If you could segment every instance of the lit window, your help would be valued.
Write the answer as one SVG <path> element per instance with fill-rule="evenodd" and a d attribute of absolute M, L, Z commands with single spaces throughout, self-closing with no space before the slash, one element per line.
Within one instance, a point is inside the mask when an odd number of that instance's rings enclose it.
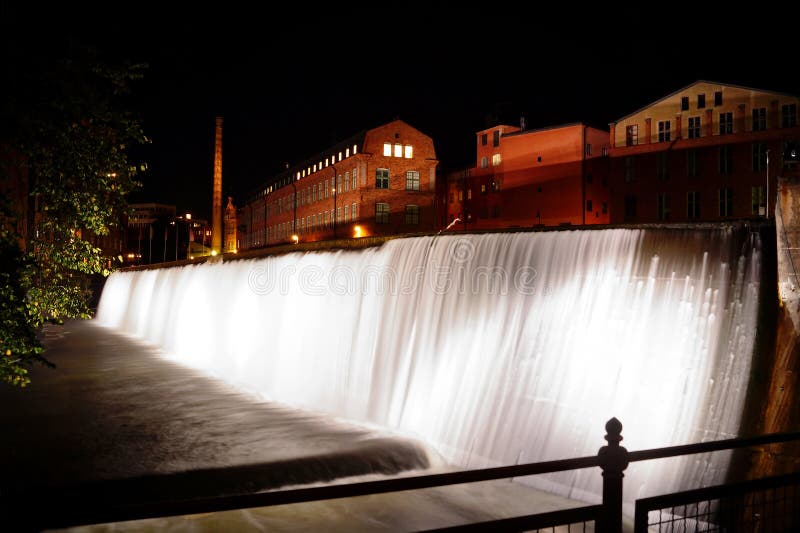
<path fill-rule="evenodd" d="M 357 203 L 353 202 L 351 206 L 351 219 L 354 221 L 356 221 L 357 217 Z"/>
<path fill-rule="evenodd" d="M 410 145 L 405 145 L 404 148 L 404 157 L 409 159 L 413 157 L 413 147 Z"/>
<path fill-rule="evenodd" d="M 342 159 L 342 152 L 339 152 L 338 157 L 338 161 L 341 161 Z"/>
<path fill-rule="evenodd" d="M 345 158 L 350 157 L 350 150 L 348 147 L 345 151 Z"/>
<path fill-rule="evenodd" d="M 350 176 L 349 172 L 347 172 L 345 173 L 344 184 L 344 192 L 349 192 Z"/>
<path fill-rule="evenodd" d="M 383 155 L 386 156 L 391 156 L 392 152 L 391 145 L 391 143 L 386 142 L 388 143 L 384 143 L 383 148 Z"/>
<path fill-rule="evenodd" d="M 357 154 L 357 145 L 354 144 L 353 147 L 353 155 Z"/>
<path fill-rule="evenodd" d="M 301 176 L 299 170 L 297 173 L 297 179 L 299 180 Z"/>
<path fill-rule="evenodd" d="M 357 186 L 357 168 L 354 168 L 352 172 L 352 181 L 351 188 L 352 190 L 356 190 Z"/>
<path fill-rule="evenodd" d="M 394 147 L 394 154 L 393 152 L 394 157 L 402 157 L 402 145 L 400 144 L 395 144 Z"/>
<path fill-rule="evenodd" d="M 338 175 L 336 185 L 337 193 L 342 193 L 342 176 L 340 175 Z"/>
<path fill-rule="evenodd" d="M 348 222 L 349 218 L 349 206 L 345 205 L 344 208 L 344 222 Z"/>
<path fill-rule="evenodd" d="M 415 205 L 405 205 L 405 223 L 408 224 L 415 224 L 413 225 L 419 224 L 419 206 Z"/>
<path fill-rule="evenodd" d="M 318 168 L 321 170 L 323 167 L 322 162 L 321 160 L 318 164 Z"/>
<path fill-rule="evenodd" d="M 419 179 L 419 171 L 406 171 L 406 190 L 413 191 L 419 191 L 420 180 Z"/>
<path fill-rule="evenodd" d="M 317 167 L 315 163 L 313 166 L 313 172 L 316 172 L 317 171 Z"/>
<path fill-rule="evenodd" d="M 492 159 L 492 165 L 494 166 L 498 166 L 500 165 L 502 161 L 501 154 L 493 154 Z"/>
<path fill-rule="evenodd" d="M 326 156 L 325 163 L 325 167 L 329 166 L 329 160 Z"/>
<path fill-rule="evenodd" d="M 378 202 L 380 203 L 376 203 L 375 209 L 376 223 L 381 224 L 389 224 L 389 203 L 382 203 Z"/>

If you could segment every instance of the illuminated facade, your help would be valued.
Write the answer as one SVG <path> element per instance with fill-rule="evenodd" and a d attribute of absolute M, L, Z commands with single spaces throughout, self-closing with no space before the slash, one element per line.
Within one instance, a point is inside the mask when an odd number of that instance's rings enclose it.
<path fill-rule="evenodd" d="M 506 125 L 499 125 L 477 132 L 476 166 L 448 175 L 446 196 L 440 199 L 446 207 L 446 219 L 439 221 L 444 226 L 458 218 L 454 229 L 481 229 L 567 225 L 602 224 L 609 222 L 607 168 L 608 132 L 579 123 L 532 130 Z"/>
<path fill-rule="evenodd" d="M 432 139 L 403 121 L 396 120 L 356 135 L 329 148 L 267 181 L 263 186 L 251 194 L 238 213 L 238 248 L 242 250 L 277 244 L 294 242 L 294 236 L 302 242 L 361 236 L 425 232 L 433 231 L 435 222 L 434 207 L 437 161 Z"/>
<path fill-rule="evenodd" d="M 785 147 L 800 137 L 797 109 L 799 97 L 775 92 L 700 80 L 610 124 L 610 182 L 612 190 L 611 223 L 716 221 L 736 218 L 763 217 L 774 208 L 777 176 L 794 172 L 795 161 L 784 157 Z"/>

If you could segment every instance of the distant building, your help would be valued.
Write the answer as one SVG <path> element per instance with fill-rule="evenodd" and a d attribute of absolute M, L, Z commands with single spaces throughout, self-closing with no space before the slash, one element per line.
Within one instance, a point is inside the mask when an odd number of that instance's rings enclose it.
<path fill-rule="evenodd" d="M 602 224 L 609 223 L 607 171 L 608 132 L 580 123 L 530 130 L 508 125 L 499 125 L 477 132 L 476 166 L 448 174 L 446 197 L 441 199 L 446 206 L 447 219 L 441 223 L 460 219 L 454 229 L 481 229 L 567 225 Z"/>
<path fill-rule="evenodd" d="M 176 217 L 176 207 L 172 205 L 153 203 L 137 203 L 128 205 L 131 211 L 128 217 L 126 227 L 126 248 L 123 257 L 123 262 L 127 264 L 148 264 L 174 260 L 178 257 L 178 247 L 182 255 L 186 249 L 186 245 L 176 246 L 176 240 L 181 236 L 175 231 Z M 184 244 L 188 236 L 188 232 L 183 239 Z"/>
<path fill-rule="evenodd" d="M 792 171 L 797 161 L 784 156 L 785 148 L 800 138 L 798 123 L 798 96 L 702 80 L 691 84 L 610 124 L 610 184 L 613 191 L 611 210 L 611 223 L 716 221 L 736 218 L 763 217 L 767 214 L 767 198 L 771 215 L 775 200 L 777 176 Z"/>
<path fill-rule="evenodd" d="M 315 241 L 325 239 L 433 231 L 435 224 L 435 193 L 437 160 L 432 139 L 403 121 L 396 120 L 353 136 L 333 146 L 271 178 L 249 196 L 238 213 L 239 249 L 247 249 L 294 241 L 293 236 L 302 241 Z"/>

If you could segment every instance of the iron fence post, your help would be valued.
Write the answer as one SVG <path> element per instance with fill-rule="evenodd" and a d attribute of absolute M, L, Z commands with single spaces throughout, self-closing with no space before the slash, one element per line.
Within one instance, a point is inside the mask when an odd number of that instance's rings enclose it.
<path fill-rule="evenodd" d="M 621 435 L 622 425 L 620 421 L 612 417 L 606 424 L 605 428 L 607 433 L 604 438 L 609 443 L 598 450 L 598 460 L 602 470 L 603 482 L 603 493 L 602 500 L 603 510 L 598 530 L 604 533 L 622 533 L 622 505 L 623 483 L 624 471 L 629 464 L 628 451 L 618 443 L 623 439 Z"/>

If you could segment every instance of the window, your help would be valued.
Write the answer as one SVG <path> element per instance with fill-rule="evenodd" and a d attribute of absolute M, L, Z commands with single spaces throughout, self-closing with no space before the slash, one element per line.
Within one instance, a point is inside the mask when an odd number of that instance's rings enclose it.
<path fill-rule="evenodd" d="M 733 131 L 733 119 L 732 112 L 726 112 L 724 113 L 720 113 L 719 118 L 719 135 L 731 134 Z"/>
<path fill-rule="evenodd" d="M 376 217 L 376 223 L 381 224 L 389 224 L 389 203 L 376 203 L 375 211 Z"/>
<path fill-rule="evenodd" d="M 486 184 L 481 184 L 481 194 L 486 194 L 487 190 Z"/>
<path fill-rule="evenodd" d="M 624 217 L 629 218 L 636 217 L 637 209 L 637 197 L 634 195 L 625 196 L 624 203 Z"/>
<path fill-rule="evenodd" d="M 701 109 L 705 108 L 705 94 L 698 94 L 697 97 L 697 109 Z"/>
<path fill-rule="evenodd" d="M 670 142 L 670 129 L 671 121 L 658 121 L 658 138 L 659 142 Z"/>
<path fill-rule="evenodd" d="M 719 216 L 732 216 L 732 201 L 733 191 L 731 187 L 727 187 L 719 189 Z"/>
<path fill-rule="evenodd" d="M 458 193 L 458 200 L 459 202 L 463 201 L 463 191 L 459 190 Z"/>
<path fill-rule="evenodd" d="M 699 192 L 695 191 L 688 191 L 687 194 L 687 218 L 694 219 L 700 217 L 700 209 Z"/>
<path fill-rule="evenodd" d="M 354 221 L 358 220 L 357 219 L 357 202 L 356 204 L 355 202 L 351 204 L 351 219 Z"/>
<path fill-rule="evenodd" d="M 722 96 L 722 92 L 717 90 L 714 94 L 714 106 L 721 106 L 723 101 Z"/>
<path fill-rule="evenodd" d="M 608 148 L 607 146 L 603 146 L 602 149 L 602 156 L 608 156 Z"/>
<path fill-rule="evenodd" d="M 692 139 L 696 138 L 700 138 L 701 134 L 701 119 L 698 115 L 698 117 L 689 117 L 688 122 L 688 138 Z"/>
<path fill-rule="evenodd" d="M 593 211 L 593 205 L 592 200 L 586 200 L 586 211 L 589 212 Z"/>
<path fill-rule="evenodd" d="M 342 207 L 337 207 L 336 210 L 336 220 L 337 222 L 341 222 L 342 220 Z"/>
<path fill-rule="evenodd" d="M 486 146 L 488 143 L 488 135 L 484 133 L 485 134 L 481 134 L 481 144 L 482 146 Z"/>
<path fill-rule="evenodd" d="M 670 216 L 670 196 L 666 193 L 658 193 L 657 198 L 657 216 L 658 220 L 663 221 L 669 220 Z"/>
<path fill-rule="evenodd" d="M 419 171 L 406 171 L 406 190 L 413 191 L 419 191 L 420 180 L 419 179 Z"/>
<path fill-rule="evenodd" d="M 689 97 L 685 96 L 681 98 L 681 111 L 685 111 L 689 110 Z"/>
<path fill-rule="evenodd" d="M 766 129 L 766 108 L 762 107 L 763 108 L 752 108 L 752 131 L 762 131 Z"/>
<path fill-rule="evenodd" d="M 766 152 L 767 148 L 765 143 L 753 143 L 752 146 L 752 171 L 760 171 L 765 170 L 766 166 Z"/>
<path fill-rule="evenodd" d="M 502 161 L 501 154 L 493 154 L 492 159 L 492 165 L 494 166 L 498 166 L 500 165 Z"/>
<path fill-rule="evenodd" d="M 397 143 L 395 144 L 394 145 L 394 149 L 393 153 L 394 157 L 398 157 L 398 158 L 402 157 L 403 153 L 403 148 L 401 144 Z"/>
<path fill-rule="evenodd" d="M 344 222 L 348 222 L 349 218 L 349 206 L 345 204 L 343 213 L 344 215 Z"/>
<path fill-rule="evenodd" d="M 687 150 L 686 154 L 687 164 L 687 176 L 692 177 L 698 177 L 698 154 L 697 150 Z"/>
<path fill-rule="evenodd" d="M 658 153 L 656 163 L 657 161 L 657 175 L 658 179 L 663 180 L 667 180 L 669 177 L 669 160 L 668 153 Z"/>
<path fill-rule="evenodd" d="M 358 169 L 354 168 L 352 172 L 352 180 L 351 187 L 352 191 L 357 189 L 358 173 Z"/>
<path fill-rule="evenodd" d="M 500 130 L 495 130 L 493 133 L 493 147 L 495 147 L 499 146 L 500 134 Z"/>
<path fill-rule="evenodd" d="M 413 147 L 410 145 L 405 145 L 404 148 L 404 157 L 408 159 L 414 158 L 413 157 Z"/>
<path fill-rule="evenodd" d="M 626 127 L 626 146 L 633 146 L 638 144 L 638 125 L 630 125 Z"/>
<path fill-rule="evenodd" d="M 391 143 L 386 142 L 383 146 L 383 155 L 386 156 L 391 156 L 392 152 Z M 327 160 L 326 162 L 326 167 L 327 165 Z"/>
<path fill-rule="evenodd" d="M 751 189 L 751 214 L 760 216 L 764 216 L 766 213 L 766 203 L 765 186 L 753 186 Z"/>
<path fill-rule="evenodd" d="M 627 157 L 624 159 L 625 177 L 625 182 L 628 183 L 635 181 L 635 169 L 636 171 L 635 163 L 635 159 L 632 157 Z"/>
<path fill-rule="evenodd" d="M 796 104 L 783 104 L 782 107 L 782 117 L 781 119 L 782 127 L 793 127 L 797 126 L 797 109 Z"/>
<path fill-rule="evenodd" d="M 500 182 L 498 179 L 494 179 L 491 183 L 491 191 L 494 192 L 499 192 L 500 190 Z"/>
<path fill-rule="evenodd" d="M 488 158 L 489 157 L 485 156 L 481 158 L 481 162 L 480 164 L 481 168 L 487 168 L 488 166 Z"/>
<path fill-rule="evenodd" d="M 419 224 L 419 206 L 415 205 L 405 205 L 405 224 Z"/>
<path fill-rule="evenodd" d="M 343 186 L 344 184 L 344 192 L 348 192 L 349 188 L 350 180 L 350 175 L 348 171 L 347 173 L 346 171 Z"/>
<path fill-rule="evenodd" d="M 589 143 L 587 143 L 586 146 L 586 154 L 587 156 L 591 156 L 592 154 L 592 145 Z"/>
<path fill-rule="evenodd" d="M 377 168 L 376 171 L 376 189 L 389 189 L 389 170 L 384 168 Z"/>
<path fill-rule="evenodd" d="M 336 185 L 337 193 L 340 194 L 342 193 L 342 175 L 338 175 L 337 177 L 337 181 Z"/>
<path fill-rule="evenodd" d="M 314 184 L 312 188 L 312 202 L 316 202 L 317 201 L 317 197 L 318 185 L 316 184 Z"/>
<path fill-rule="evenodd" d="M 731 146 L 723 146 L 719 148 L 719 173 L 722 175 L 728 175 L 732 173 L 732 165 L 733 161 L 732 152 Z"/>
<path fill-rule="evenodd" d="M 472 199 L 472 192 L 471 194 L 472 189 L 471 188 L 467 190 L 467 199 L 470 200 Z"/>

